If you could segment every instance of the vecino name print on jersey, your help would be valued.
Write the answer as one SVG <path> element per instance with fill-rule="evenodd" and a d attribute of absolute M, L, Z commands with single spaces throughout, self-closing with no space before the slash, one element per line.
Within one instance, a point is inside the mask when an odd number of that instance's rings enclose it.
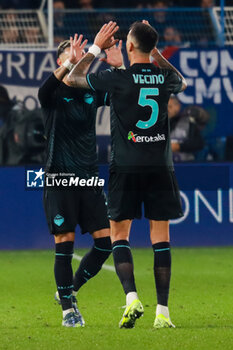
<path fill-rule="evenodd" d="M 133 74 L 134 83 L 137 84 L 164 84 L 164 76 L 162 74 L 156 75 L 155 74 L 151 75 L 137 74 Z"/>

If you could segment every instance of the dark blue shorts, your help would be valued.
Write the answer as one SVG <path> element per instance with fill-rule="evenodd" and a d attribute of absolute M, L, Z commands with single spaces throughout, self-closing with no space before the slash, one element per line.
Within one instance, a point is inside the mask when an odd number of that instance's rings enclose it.
<path fill-rule="evenodd" d="M 174 171 L 167 169 L 163 169 L 156 172 L 148 173 L 125 173 L 111 172 L 110 175 L 108 189 L 108 218 L 115 221 L 119 221 L 128 219 L 141 218 L 142 214 L 142 204 L 144 204 L 144 209 L 145 217 L 151 220 L 165 221 L 182 217 L 183 213 L 181 205 L 181 200 L 178 186 Z"/>
<path fill-rule="evenodd" d="M 104 191 L 99 187 L 89 187 L 88 189 L 84 188 L 61 189 L 57 188 L 44 188 L 44 197 L 43 199 L 45 212 L 50 233 L 53 234 L 57 234 L 69 232 L 74 232 L 77 225 L 80 226 L 82 234 L 89 232 L 89 233 L 110 227 L 107 217 L 107 203 Z"/>

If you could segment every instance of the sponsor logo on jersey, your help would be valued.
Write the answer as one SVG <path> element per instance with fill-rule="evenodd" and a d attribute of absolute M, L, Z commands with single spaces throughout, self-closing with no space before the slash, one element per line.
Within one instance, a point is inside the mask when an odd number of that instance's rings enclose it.
<path fill-rule="evenodd" d="M 64 222 L 64 217 L 60 216 L 62 215 L 57 214 L 54 219 L 54 223 L 58 226 L 60 227 Z"/>
<path fill-rule="evenodd" d="M 151 143 L 155 142 L 164 141 L 166 140 L 165 135 L 166 134 L 158 134 L 154 136 L 147 136 L 134 134 L 131 130 L 128 134 L 128 140 L 132 140 L 135 143 Z"/>
<path fill-rule="evenodd" d="M 136 143 L 136 136 L 138 136 L 131 131 L 129 131 L 128 136 L 128 140 L 131 140 Z"/>
<path fill-rule="evenodd" d="M 74 100 L 74 98 L 67 98 L 65 97 L 63 98 L 68 104 L 69 102 Z"/>

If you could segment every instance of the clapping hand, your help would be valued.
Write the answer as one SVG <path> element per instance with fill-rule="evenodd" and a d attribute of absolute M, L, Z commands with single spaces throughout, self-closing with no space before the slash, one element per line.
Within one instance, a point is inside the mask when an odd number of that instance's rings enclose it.
<path fill-rule="evenodd" d="M 119 46 L 115 45 L 110 48 L 105 50 L 106 56 L 108 57 L 104 58 L 100 58 L 100 61 L 105 62 L 110 65 L 117 68 L 122 66 L 123 65 L 123 61 L 122 48 L 122 40 L 120 40 L 118 45 Z M 113 36 L 112 41 L 114 41 L 114 37 Z"/>
<path fill-rule="evenodd" d="M 94 45 L 96 45 L 102 50 L 104 50 L 108 49 L 116 44 L 119 41 L 114 39 L 114 34 L 118 31 L 119 27 L 116 22 L 114 22 L 110 21 L 108 24 L 104 24 L 100 30 L 97 34 L 94 41 Z"/>
<path fill-rule="evenodd" d="M 82 42 L 83 38 L 83 36 L 82 34 L 78 36 L 78 34 L 76 34 L 75 33 L 74 38 L 70 37 L 70 46 L 69 61 L 73 64 L 75 64 L 82 58 L 84 51 L 83 51 L 88 41 L 87 39 Z"/>

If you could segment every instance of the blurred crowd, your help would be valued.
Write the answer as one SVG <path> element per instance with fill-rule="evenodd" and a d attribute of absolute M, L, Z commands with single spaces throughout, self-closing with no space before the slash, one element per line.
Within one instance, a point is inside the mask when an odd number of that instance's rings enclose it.
<path fill-rule="evenodd" d="M 62 38 L 70 36 L 69 27 L 72 22 L 74 29 L 77 19 L 70 13 L 65 15 L 63 11 L 66 9 L 75 8 L 83 10 L 82 21 L 79 19 L 83 31 L 89 41 L 93 40 L 92 33 L 96 32 L 102 24 L 110 20 L 117 21 L 120 27 L 119 36 L 125 41 L 128 30 L 129 24 L 124 13 L 111 14 L 107 13 L 95 14 L 93 18 L 90 15 L 90 11 L 99 8 L 132 8 L 140 10 L 147 9 L 153 12 L 143 12 L 143 18 L 149 21 L 152 26 L 158 31 L 160 39 L 161 46 L 172 45 L 185 47 L 190 46 L 190 42 L 205 46 L 212 45 L 215 40 L 215 31 L 210 20 L 209 15 L 206 11 L 201 11 L 195 14 L 196 18 L 193 18 L 193 13 L 187 11 L 179 13 L 176 12 L 176 16 L 168 10 L 178 6 L 183 7 L 198 7 L 204 10 L 211 8 L 216 4 L 216 0 L 197 0 L 193 1 L 177 0 L 115 0 L 111 1 L 105 0 L 54 0 L 54 25 L 55 43 L 60 42 Z M 130 23 L 140 19 L 137 14 L 130 13 L 130 15 L 127 15 L 131 22 Z"/>
<path fill-rule="evenodd" d="M 197 106 L 183 106 L 174 94 L 169 100 L 168 109 L 168 115 L 170 123 L 171 137 L 171 144 L 174 162 L 233 161 L 233 155 L 232 151 L 233 145 L 233 137 L 226 137 L 212 138 L 206 131 L 211 120 L 211 115 L 201 107 Z M 22 102 L 10 99 L 8 92 L 4 86 L 0 86 L 0 165 L 16 165 L 43 164 L 45 157 L 45 147 L 44 130 L 41 110 L 37 109 L 30 111 L 26 109 Z"/>
<path fill-rule="evenodd" d="M 214 42 L 214 35 L 211 31 L 211 23 L 206 11 L 200 11 L 197 23 L 187 12 L 180 15 L 178 19 L 166 10 L 174 6 L 187 7 L 200 7 L 205 10 L 219 4 L 219 0 L 94 0 L 54 0 L 54 33 L 55 45 L 70 36 L 81 27 L 84 35 L 91 43 L 94 35 L 99 29 L 102 24 L 110 20 L 118 20 L 120 27 L 119 36 L 125 40 L 129 24 L 138 19 L 131 12 L 130 17 L 123 12 L 118 13 L 117 18 L 113 12 L 103 12 L 90 16 L 92 10 L 102 8 L 131 8 L 156 10 L 153 13 L 146 11 L 142 15 L 158 30 L 165 57 L 173 48 L 190 46 L 190 35 L 195 36 L 196 40 L 193 44 L 207 46 Z M 175 162 L 196 161 L 232 161 L 233 156 L 231 151 L 233 146 L 233 137 L 212 138 L 208 132 L 208 126 L 211 122 L 211 114 L 199 107 L 195 106 L 183 107 L 177 97 L 171 96 L 168 107 L 168 114 L 170 122 L 173 157 Z M 44 149 L 43 124 L 40 109 L 32 111 L 27 110 L 22 102 L 10 99 L 7 90 L 0 85 L 0 165 L 37 164 L 42 164 L 44 159 Z M 18 43 L 35 44 L 44 42 L 45 38 L 36 15 L 32 14 L 28 15 L 26 27 L 23 17 L 13 11 L 0 13 L 0 43 L 11 44 Z M 0 0 L 0 9 L 37 9 L 41 4 L 41 0 Z M 83 15 L 79 16 L 77 25 L 77 15 L 71 11 L 68 15 L 63 11 L 67 9 L 78 9 L 83 10 Z M 233 0 L 226 0 L 226 5 L 233 5 Z"/>
<path fill-rule="evenodd" d="M 233 136 L 223 137 L 213 137 L 209 131 L 209 127 L 212 123 L 213 115 L 199 106 L 188 106 L 184 107 L 176 96 L 172 95 L 168 104 L 168 116 L 170 121 L 171 141 L 171 145 L 173 153 L 173 158 L 174 162 L 182 162 L 195 161 L 199 162 L 212 161 L 233 161 Z"/>
<path fill-rule="evenodd" d="M 7 89 L 3 86 L 0 85 L 0 165 L 44 164 L 44 150 L 45 146 L 44 133 L 44 128 L 42 118 L 41 109 L 36 109 L 31 111 L 27 109 L 21 101 L 10 99 Z"/>
<path fill-rule="evenodd" d="M 0 43 L 11 44 L 19 43 L 34 44 L 42 43 L 44 41 L 44 37 L 40 26 L 38 22 L 37 15 L 31 14 L 27 21 L 27 25 L 23 25 L 24 21 L 21 16 L 13 12 L 9 12 L 5 14 L 0 14 Z"/>
<path fill-rule="evenodd" d="M 146 11 L 143 15 L 159 33 L 161 46 L 172 45 L 186 47 L 192 44 L 196 44 L 204 46 L 211 46 L 216 40 L 216 35 L 210 19 L 208 13 L 204 12 L 196 13 L 196 19 L 194 20 L 192 14 L 188 12 L 174 15 L 173 12 L 165 11 L 175 6 L 186 7 L 199 7 L 203 9 L 207 9 L 213 7 L 218 2 L 215 0 L 191 0 L 187 1 L 183 0 L 110 0 L 53 0 L 54 14 L 54 37 L 55 45 L 71 35 L 82 27 L 82 31 L 90 43 L 93 39 L 93 35 L 104 22 L 111 20 L 116 20 L 120 27 L 119 34 L 124 41 L 128 30 L 129 24 L 139 19 L 137 14 L 130 13 L 130 17 L 123 13 L 104 13 L 91 15 L 91 11 L 95 9 L 106 8 L 131 8 L 156 10 L 152 13 Z M 0 44 L 16 44 L 20 43 L 29 44 L 42 44 L 46 42 L 46 35 L 42 31 L 40 23 L 36 14 L 17 14 L 12 11 L 7 13 L 0 13 Z M 35 9 L 40 6 L 42 0 L 1 0 L 0 5 L 0 9 L 22 9 L 26 8 Z M 65 13 L 64 10 L 77 9 L 84 11 L 83 15 L 77 19 L 76 13 Z"/>
<path fill-rule="evenodd" d="M 62 6 L 68 9 L 71 8 L 77 8 L 82 9 L 89 10 L 97 8 L 131 8 L 129 7 L 138 8 L 152 8 L 160 6 L 158 3 L 162 3 L 159 8 L 163 7 L 165 2 L 167 7 L 175 6 L 188 7 L 200 7 L 207 8 L 215 5 L 219 5 L 219 0 L 168 0 L 164 1 L 146 0 L 61 0 Z M 5 9 L 10 9 L 8 8 L 17 9 L 34 9 L 39 7 L 41 3 L 41 0 L 1 0 L 0 8 Z"/>

